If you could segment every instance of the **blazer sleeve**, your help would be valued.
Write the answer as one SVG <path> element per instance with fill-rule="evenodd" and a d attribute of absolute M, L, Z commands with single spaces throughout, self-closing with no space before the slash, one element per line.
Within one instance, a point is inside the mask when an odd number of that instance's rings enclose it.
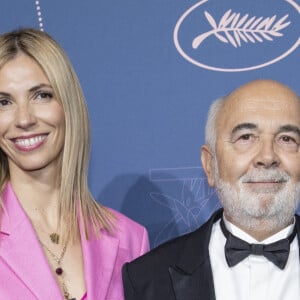
<path fill-rule="evenodd" d="M 143 229 L 143 235 L 141 243 L 140 256 L 144 254 L 150 250 L 150 247 L 148 234 L 146 229 L 144 227 Z"/>

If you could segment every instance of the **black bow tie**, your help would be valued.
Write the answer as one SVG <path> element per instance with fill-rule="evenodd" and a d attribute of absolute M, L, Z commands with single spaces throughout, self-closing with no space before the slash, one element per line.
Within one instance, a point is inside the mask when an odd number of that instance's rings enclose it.
<path fill-rule="evenodd" d="M 294 226 L 293 232 L 286 238 L 270 244 L 250 244 L 238 238 L 230 233 L 227 229 L 222 218 L 220 223 L 222 231 L 224 235 L 227 239 L 225 246 L 225 255 L 228 266 L 230 267 L 234 266 L 247 257 L 251 254 L 256 255 L 262 255 L 272 262 L 281 269 L 284 269 L 288 259 L 290 248 L 290 244 L 296 236 L 296 226 Z"/>

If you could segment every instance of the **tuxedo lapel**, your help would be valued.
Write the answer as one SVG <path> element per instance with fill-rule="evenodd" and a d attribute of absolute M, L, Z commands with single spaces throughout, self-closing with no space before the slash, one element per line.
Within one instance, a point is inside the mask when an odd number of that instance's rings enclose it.
<path fill-rule="evenodd" d="M 176 300 L 215 300 L 215 296 L 212 271 L 210 263 L 208 247 L 210 239 L 213 223 L 222 216 L 223 210 L 219 210 L 210 218 L 208 222 L 189 236 L 186 241 L 185 246 L 176 265 L 169 267 L 169 272 Z M 300 249 L 300 217 L 296 215 L 296 222 L 298 243 Z"/>
<path fill-rule="evenodd" d="M 117 238 L 110 236 L 105 232 L 101 233 L 100 239 L 97 239 L 92 237 L 88 240 L 85 239 L 83 232 L 81 229 L 82 251 L 83 251 L 84 265 L 84 269 L 88 299 L 105 300 L 109 289 L 113 273 L 118 252 L 119 241 Z"/>
<path fill-rule="evenodd" d="M 219 209 L 203 226 L 193 233 L 189 235 L 179 259 L 176 265 L 169 268 L 169 271 L 173 286 L 174 292 L 176 296 L 176 300 L 197 300 L 201 299 L 210 300 L 215 300 L 215 296 L 212 271 L 210 263 L 208 247 L 212 228 L 214 222 L 221 217 L 223 211 Z"/>
<path fill-rule="evenodd" d="M 191 274 L 184 273 L 182 270 L 177 269 L 169 268 L 170 275 L 172 280 L 174 291 L 176 296 L 176 300 L 187 300 L 185 299 L 194 300 L 198 300 L 202 299 L 209 300 L 214 300 L 215 298 L 213 280 L 209 260 L 206 260 L 201 267 L 199 267 Z"/>
<path fill-rule="evenodd" d="M 16 276 L 16 280 L 22 281 L 37 299 L 49 300 L 62 298 L 59 288 L 51 271 L 42 249 L 30 222 L 13 192 L 9 183 L 3 194 L 4 208 L 4 212 L 2 216 L 0 252 L 0 257 Z"/>
<path fill-rule="evenodd" d="M 300 217 L 299 215 L 295 215 L 296 221 L 295 225 L 296 227 L 297 232 L 297 236 L 299 248 L 299 259 L 300 257 Z"/>

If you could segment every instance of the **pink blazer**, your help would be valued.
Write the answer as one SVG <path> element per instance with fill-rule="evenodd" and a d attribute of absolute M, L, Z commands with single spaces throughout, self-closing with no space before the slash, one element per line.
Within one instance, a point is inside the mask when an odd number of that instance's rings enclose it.
<path fill-rule="evenodd" d="M 3 194 L 4 207 L 5 211 L 1 218 L 0 235 L 0 299 L 13 300 L 56 300 L 63 299 L 61 292 L 46 259 L 42 249 L 30 222 L 15 195 L 9 182 Z M 146 230 L 141 226 L 118 212 L 113 211 L 117 220 L 117 229 L 113 237 L 104 231 L 100 239 L 93 239 L 86 241 L 82 235 L 82 248 L 84 260 L 84 269 L 87 293 L 87 299 L 92 300 L 120 300 L 124 299 L 121 275 L 121 268 L 124 263 L 133 259 L 143 254 L 149 249 L 148 237 Z"/>

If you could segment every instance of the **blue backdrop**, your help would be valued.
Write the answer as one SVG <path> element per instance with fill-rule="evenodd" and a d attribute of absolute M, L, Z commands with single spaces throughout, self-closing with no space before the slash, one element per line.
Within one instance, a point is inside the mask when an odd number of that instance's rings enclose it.
<path fill-rule="evenodd" d="M 92 147 L 89 182 L 93 194 L 98 201 L 124 213 L 147 227 L 153 247 L 165 240 L 193 229 L 203 223 L 219 205 L 214 193 L 208 186 L 199 161 L 199 150 L 204 141 L 204 126 L 208 107 L 213 100 L 228 93 L 239 85 L 256 78 L 271 78 L 287 84 L 300 94 L 299 76 L 300 12 L 300 2 L 295 0 L 198 0 L 115 0 L 65 1 L 1 0 L 0 32 L 4 32 L 19 27 L 34 27 L 47 31 L 61 44 L 68 54 L 80 78 L 89 108 L 92 128 Z"/>

